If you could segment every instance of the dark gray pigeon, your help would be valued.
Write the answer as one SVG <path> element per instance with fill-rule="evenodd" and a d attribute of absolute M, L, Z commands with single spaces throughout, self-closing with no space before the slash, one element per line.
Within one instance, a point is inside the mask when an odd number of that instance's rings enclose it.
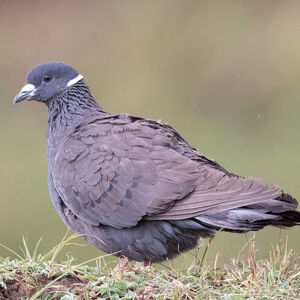
<path fill-rule="evenodd" d="M 105 252 L 127 257 L 131 260 L 150 262 L 159 262 L 195 247 L 199 237 L 213 237 L 215 232 L 220 230 L 240 233 L 262 229 L 266 224 L 285 228 L 300 224 L 300 213 L 296 211 L 297 201 L 278 187 L 264 182 L 259 179 L 242 177 L 228 172 L 216 162 L 206 157 L 190 146 L 178 132 L 170 126 L 153 121 L 124 114 L 114 115 L 105 112 L 95 101 L 81 75 L 71 67 L 61 62 L 46 62 L 33 67 L 27 75 L 27 83 L 15 98 L 14 103 L 26 100 L 35 100 L 46 104 L 49 113 L 47 138 L 48 154 L 48 180 L 50 195 L 55 208 L 61 218 L 68 227 L 84 235 L 86 240 Z"/>

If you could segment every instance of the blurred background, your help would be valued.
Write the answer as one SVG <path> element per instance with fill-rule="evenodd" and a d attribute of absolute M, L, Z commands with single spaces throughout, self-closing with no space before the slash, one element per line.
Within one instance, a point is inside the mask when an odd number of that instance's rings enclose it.
<path fill-rule="evenodd" d="M 153 119 L 160 119 L 176 128 L 190 144 L 206 155 L 215 159 L 227 169 L 240 175 L 260 177 L 279 186 L 300 200 L 300 158 L 300 1 L 294 1 L 158 1 L 121 1 L 15 1 L 1 0 L 0 5 L 0 176 L 0 242 L 17 251 L 23 235 L 27 237 L 31 248 L 42 237 L 41 251 L 46 251 L 58 243 L 67 230 L 53 208 L 48 194 L 46 145 L 47 111 L 43 105 L 31 102 L 12 106 L 12 100 L 24 84 L 27 71 L 35 64 L 51 60 L 63 61 L 73 66 L 84 76 L 98 102 L 106 110 L 112 113 L 126 112 L 130 114 Z M 257 233 L 257 245 L 261 255 L 267 255 L 267 249 L 288 234 L 290 247 L 300 252 L 299 228 L 280 230 L 276 228 L 267 228 Z M 210 248 L 209 259 L 213 259 L 217 251 L 224 261 L 236 256 L 247 240 L 245 235 L 218 233 Z M 90 245 L 83 248 L 72 247 L 68 250 L 80 261 L 99 255 L 99 251 Z M 175 261 L 179 267 L 184 265 L 185 257 Z M 0 256 L 11 255 L 0 247 Z"/>

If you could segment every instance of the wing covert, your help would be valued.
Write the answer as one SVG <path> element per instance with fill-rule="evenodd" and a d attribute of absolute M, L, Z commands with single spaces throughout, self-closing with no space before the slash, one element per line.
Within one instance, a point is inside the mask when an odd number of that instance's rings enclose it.
<path fill-rule="evenodd" d="M 144 126 L 140 123 L 134 124 L 113 124 L 109 121 L 84 126 L 70 135 L 62 143 L 56 156 L 53 171 L 54 185 L 66 206 L 78 217 L 83 219 L 88 223 L 96 226 L 100 224 L 112 226 L 118 228 L 135 226 L 143 217 L 161 213 L 169 209 L 175 201 L 184 198 L 196 188 L 198 177 L 198 163 L 183 156 L 171 148 L 172 139 L 161 134 L 157 130 Z"/>

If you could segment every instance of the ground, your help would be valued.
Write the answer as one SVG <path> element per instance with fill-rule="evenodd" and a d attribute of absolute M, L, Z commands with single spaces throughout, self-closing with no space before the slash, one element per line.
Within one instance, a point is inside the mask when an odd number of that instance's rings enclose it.
<path fill-rule="evenodd" d="M 45 255 L 37 254 L 39 242 L 31 255 L 24 239 L 23 256 L 9 249 L 16 258 L 0 258 L 0 299 L 19 300 L 39 299 L 44 300 L 61 299 L 59 300 L 92 299 L 145 299 L 175 299 L 218 299 L 231 300 L 254 299 L 300 299 L 300 258 L 298 254 L 288 248 L 286 243 L 281 243 L 271 248 L 267 258 L 256 258 L 255 239 L 250 239 L 237 258 L 227 264 L 219 266 L 217 255 L 211 266 L 204 261 L 209 245 L 202 246 L 202 255 L 196 255 L 193 263 L 185 270 L 175 270 L 170 262 L 165 263 L 165 269 L 158 266 L 145 267 L 137 263 L 131 263 L 130 268 L 119 274 L 115 274 L 106 263 L 107 256 L 97 258 L 81 264 L 74 264 L 74 259 L 70 257 L 64 262 L 57 262 L 57 254 L 74 239 L 75 235 L 64 238 L 62 242 Z M 0 245 L 8 250 L 7 246 Z"/>

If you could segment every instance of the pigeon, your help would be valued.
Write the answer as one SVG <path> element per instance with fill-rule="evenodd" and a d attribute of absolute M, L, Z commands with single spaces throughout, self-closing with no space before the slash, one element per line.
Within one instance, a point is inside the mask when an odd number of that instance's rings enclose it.
<path fill-rule="evenodd" d="M 81 234 L 87 241 L 105 252 L 136 261 L 147 263 L 156 263 L 176 256 L 197 246 L 199 238 L 212 238 L 217 231 L 241 233 L 260 230 L 268 225 L 284 228 L 300 225 L 300 214 L 297 210 L 298 201 L 278 187 L 255 178 L 239 176 L 226 170 L 214 160 L 205 156 L 189 145 L 187 141 L 172 127 L 153 120 L 122 114 L 111 114 L 103 110 L 96 102 L 82 76 L 73 67 L 61 62 L 46 62 L 34 66 L 27 75 L 26 84 L 14 99 L 14 104 L 26 100 L 33 100 L 44 103 L 48 108 L 47 150 L 48 154 L 48 182 L 50 197 L 58 214 L 67 227 Z"/>

